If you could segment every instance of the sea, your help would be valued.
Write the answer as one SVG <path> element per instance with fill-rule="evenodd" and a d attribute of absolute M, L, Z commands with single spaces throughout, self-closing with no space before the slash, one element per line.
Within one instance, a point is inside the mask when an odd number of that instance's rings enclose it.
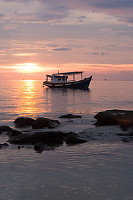
<path fill-rule="evenodd" d="M 64 144 L 51 150 L 45 150 L 40 153 L 36 152 L 32 146 L 24 146 L 18 149 L 18 145 L 13 145 L 8 142 L 8 137 L 4 134 L 0 134 L 0 144 L 7 142 L 10 146 L 0 149 L 0 200 L 82 200 L 133 200 L 133 142 L 124 142 L 114 134 L 123 132 L 120 127 L 116 126 L 98 127 L 94 126 L 96 121 L 94 117 L 98 112 L 112 109 L 133 110 L 133 81 L 92 81 L 88 90 L 56 89 L 42 87 L 42 80 L 0 80 L 0 125 L 7 125 L 15 129 L 14 120 L 18 117 L 24 116 L 36 119 L 38 117 L 46 117 L 60 120 L 61 126 L 56 129 L 66 132 L 70 131 L 74 132 L 89 140 L 83 144 L 70 146 Z M 67 119 L 60 119 L 60 115 L 69 114 L 81 115 L 83 118 Z M 89 139 L 90 132 L 94 139 Z"/>

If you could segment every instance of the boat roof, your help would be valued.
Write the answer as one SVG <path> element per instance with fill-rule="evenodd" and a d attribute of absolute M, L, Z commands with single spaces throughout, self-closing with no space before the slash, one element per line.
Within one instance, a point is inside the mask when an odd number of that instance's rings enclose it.
<path fill-rule="evenodd" d="M 82 71 L 77 71 L 73 72 L 67 72 L 61 73 L 57 73 L 50 75 L 46 75 L 46 77 L 59 76 L 61 75 L 64 76 L 78 74 L 82 74 L 84 72 Z"/>
<path fill-rule="evenodd" d="M 82 74 L 84 72 L 82 71 L 77 71 L 73 72 L 69 72 L 61 73 L 52 74 L 55 75 L 64 75 L 62 76 L 69 75 L 78 74 Z"/>

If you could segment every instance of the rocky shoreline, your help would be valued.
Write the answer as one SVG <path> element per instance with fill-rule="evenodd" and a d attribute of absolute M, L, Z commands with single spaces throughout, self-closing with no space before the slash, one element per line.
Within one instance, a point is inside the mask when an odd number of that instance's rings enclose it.
<path fill-rule="evenodd" d="M 43 117 L 35 119 L 30 118 L 26 117 L 18 117 L 14 122 L 16 129 L 12 129 L 11 127 L 7 126 L 0 126 L 0 134 L 4 134 L 8 136 L 9 139 L 6 143 L 0 144 L 0 149 L 6 148 L 11 144 L 17 145 L 18 150 L 25 145 L 32 145 L 35 151 L 39 152 L 39 153 L 45 150 L 50 150 L 55 148 L 65 143 L 68 145 L 74 145 L 84 143 L 89 141 L 98 140 L 102 140 L 108 137 L 108 138 L 113 136 L 118 137 L 120 141 L 129 142 L 133 141 L 133 111 L 119 110 L 105 110 L 107 111 L 100 112 L 93 117 L 96 119 L 95 126 L 98 131 L 92 132 L 90 128 L 85 130 L 81 133 L 61 131 L 57 128 L 61 126 L 61 121 Z M 67 114 L 68 115 L 63 115 L 58 118 L 70 119 L 83 118 L 79 115 Z M 102 132 L 101 129 L 97 129 L 99 127 L 106 127 L 110 130 L 107 135 L 107 131 Z M 112 127 L 120 127 L 120 132 L 114 132 Z M 30 126 L 30 130 L 23 131 Z"/>

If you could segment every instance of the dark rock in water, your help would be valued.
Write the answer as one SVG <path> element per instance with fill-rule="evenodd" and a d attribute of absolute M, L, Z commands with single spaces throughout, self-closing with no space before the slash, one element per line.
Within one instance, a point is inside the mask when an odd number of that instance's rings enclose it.
<path fill-rule="evenodd" d="M 44 144 L 52 145 L 53 144 L 63 144 L 64 139 L 64 135 L 63 132 L 58 131 L 56 132 L 52 131 L 50 132 L 38 132 L 30 134 L 25 134 L 17 136 L 11 137 L 9 140 L 10 143 L 19 144 L 30 144 L 34 145 L 39 143 Z"/>
<path fill-rule="evenodd" d="M 37 153 L 41 153 L 45 150 L 46 151 L 50 150 L 54 150 L 55 148 L 55 146 L 51 146 L 44 144 L 36 144 L 35 146 L 34 144 L 34 149 Z"/>
<path fill-rule="evenodd" d="M 11 128 L 7 126 L 7 129 L 5 126 L 4 129 L 2 130 L 5 130 L 0 133 L 6 133 L 6 135 L 10 136 L 8 137 L 16 136 L 24 134 L 19 131 Z"/>
<path fill-rule="evenodd" d="M 58 118 L 81 118 L 81 116 L 79 115 L 67 114 L 65 115 L 63 115 Z"/>
<path fill-rule="evenodd" d="M 10 136 L 18 136 L 23 135 L 23 133 L 17 130 L 13 129 L 12 130 L 10 134 Z"/>
<path fill-rule="evenodd" d="M 8 126 L 0 126 L 0 134 L 4 133 L 10 137 L 13 136 L 23 135 L 22 134 L 20 131 L 13 129 Z"/>
<path fill-rule="evenodd" d="M 3 143 L 5 144 L 0 144 L 0 149 L 5 148 L 9 146 L 7 143 Z"/>
<path fill-rule="evenodd" d="M 105 110 L 107 111 L 99 112 L 96 116 L 95 114 L 94 118 L 97 119 L 96 125 L 98 126 L 113 125 L 119 125 L 125 129 L 126 131 L 126 128 L 133 128 L 133 111 L 119 110 Z"/>
<path fill-rule="evenodd" d="M 65 140 L 66 144 L 72 145 L 77 144 L 83 143 L 87 142 L 87 141 L 81 138 L 76 134 L 78 133 L 70 133 L 66 135 L 66 139 Z"/>
<path fill-rule="evenodd" d="M 59 126 L 60 124 L 61 123 L 57 120 L 55 120 L 47 118 L 42 117 L 38 118 L 35 120 L 31 118 L 25 117 L 20 117 L 16 119 L 15 118 L 14 124 L 15 122 L 16 126 L 22 128 L 28 126 L 32 126 L 33 129 L 41 129 L 45 127 L 50 128 L 55 128 Z"/>
<path fill-rule="evenodd" d="M 32 127 L 34 129 L 41 129 L 46 127 L 49 128 L 55 128 L 59 126 L 60 124 L 61 123 L 57 120 L 50 119 L 48 118 L 41 117 L 39 118 L 38 118 L 33 122 Z"/>
<path fill-rule="evenodd" d="M 13 129 L 8 126 L 0 126 L 0 134 L 5 133 L 3 132 L 9 133 L 11 131 L 13 131 L 11 130 Z"/>
<path fill-rule="evenodd" d="M 32 124 L 35 120 L 31 118 L 27 117 L 17 117 L 19 118 L 15 119 L 14 123 L 15 123 L 17 127 L 21 127 L 22 128 L 26 126 L 32 126 Z"/>

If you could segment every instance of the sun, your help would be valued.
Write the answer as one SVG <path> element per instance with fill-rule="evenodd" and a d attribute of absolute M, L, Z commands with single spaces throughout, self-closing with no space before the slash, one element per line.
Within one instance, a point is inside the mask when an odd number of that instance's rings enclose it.
<path fill-rule="evenodd" d="M 17 66 L 17 70 L 18 70 L 23 73 L 33 73 L 41 71 L 41 69 L 37 64 L 33 63 L 24 63 L 22 64 L 18 64 Z"/>

